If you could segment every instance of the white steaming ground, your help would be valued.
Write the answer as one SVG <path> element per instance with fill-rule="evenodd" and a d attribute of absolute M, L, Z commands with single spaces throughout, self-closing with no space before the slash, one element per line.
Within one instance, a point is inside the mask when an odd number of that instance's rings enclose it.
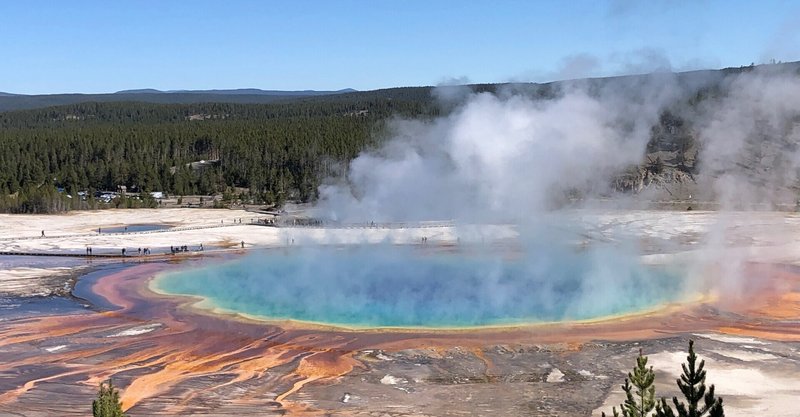
<path fill-rule="evenodd" d="M 718 201 L 720 212 L 690 266 L 696 271 L 693 275 L 709 280 L 709 271 L 714 271 L 714 276 L 709 283 L 714 291 L 726 299 L 733 301 L 748 297 L 747 290 L 759 277 L 747 273 L 744 267 L 749 259 L 747 254 L 750 250 L 740 241 L 735 241 L 733 230 L 737 227 L 735 217 L 727 214 L 732 210 L 768 209 L 777 207 L 792 208 L 798 199 L 798 181 L 800 177 L 800 75 L 797 65 L 791 64 L 787 66 L 767 66 L 727 77 L 719 84 L 721 93 L 705 92 L 712 95 L 689 115 L 700 150 L 698 183 L 702 186 L 700 192 Z M 776 235 L 772 238 L 778 241 L 785 239 Z"/>

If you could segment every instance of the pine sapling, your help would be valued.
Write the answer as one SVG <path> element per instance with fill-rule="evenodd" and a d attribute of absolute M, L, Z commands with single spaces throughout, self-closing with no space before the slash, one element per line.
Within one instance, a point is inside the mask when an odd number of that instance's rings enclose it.
<path fill-rule="evenodd" d="M 636 367 L 633 368 L 633 372 L 629 373 L 622 386 L 623 391 L 626 393 L 626 399 L 624 403 L 619 406 L 622 413 L 622 417 L 647 417 L 656 406 L 654 381 L 655 375 L 652 366 L 648 369 L 647 364 L 648 358 L 642 354 L 641 348 L 640 350 Z M 615 406 L 614 406 L 612 410 L 614 417 L 621 417 Z M 606 417 L 605 412 L 601 416 Z"/>
<path fill-rule="evenodd" d="M 656 406 L 656 417 L 701 417 L 707 415 L 711 417 L 724 417 L 723 403 L 722 399 L 715 396 L 713 384 L 709 387 L 707 393 L 705 384 L 706 372 L 704 368 L 705 363 L 703 359 L 697 365 L 697 358 L 693 348 L 693 341 L 689 340 L 689 353 L 686 364 L 682 364 L 683 374 L 677 380 L 677 384 L 687 402 L 680 402 L 677 397 L 673 397 L 673 402 L 678 415 L 676 415 L 663 397 Z"/>
<path fill-rule="evenodd" d="M 107 387 L 105 383 L 101 383 L 97 399 L 93 401 L 92 406 L 93 417 L 126 417 L 123 411 L 119 397 L 119 393 L 113 385 L 109 378 L 108 385 Z"/>

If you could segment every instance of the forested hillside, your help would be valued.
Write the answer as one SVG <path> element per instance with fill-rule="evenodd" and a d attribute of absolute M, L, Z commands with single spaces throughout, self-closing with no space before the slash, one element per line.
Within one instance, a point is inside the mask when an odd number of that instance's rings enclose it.
<path fill-rule="evenodd" d="M 84 103 L 43 109 L 0 113 L 0 210 L 37 212 L 80 207 L 82 202 L 73 197 L 57 198 L 56 190 L 61 187 L 63 196 L 76 196 L 81 190 L 93 195 L 96 190 L 116 190 L 121 185 L 134 192 L 162 191 L 174 195 L 201 194 L 206 195 L 232 191 L 235 187 L 249 189 L 242 199 L 258 203 L 272 203 L 291 198 L 307 201 L 313 197 L 321 178 L 341 173 L 349 160 L 379 139 L 382 123 L 388 116 L 425 117 L 438 113 L 426 87 L 340 95 L 335 99 L 319 97 L 278 104 L 233 104 L 211 103 L 183 105 L 165 105 L 129 102 L 115 103 Z"/>
<path fill-rule="evenodd" d="M 117 102 L 132 101 L 161 104 L 184 104 L 212 102 L 261 104 L 282 102 L 299 98 L 341 94 L 356 90 L 347 89 L 338 91 L 278 91 L 251 89 L 225 90 L 186 90 L 165 92 L 151 89 L 141 89 L 139 90 L 129 90 L 103 94 L 53 94 L 31 95 L 0 93 L 0 111 L 24 110 L 89 102 Z"/>
<path fill-rule="evenodd" d="M 140 195 L 141 200 L 126 202 L 126 206 L 153 205 L 147 193 L 161 191 L 173 196 L 227 194 L 248 203 L 279 204 L 286 200 L 313 201 L 321 181 L 331 176 L 342 177 L 347 171 L 348 162 L 365 149 L 376 146 L 387 136 L 386 122 L 392 117 L 431 118 L 448 113 L 462 91 L 460 86 L 435 92 L 429 87 L 412 87 L 297 98 L 268 104 L 218 103 L 161 104 L 140 102 L 90 102 L 0 113 L 0 212 L 48 212 L 99 206 L 93 197 L 101 190 L 115 191 L 124 187 L 129 195 Z M 646 156 L 642 154 L 642 163 L 618 178 L 614 186 L 619 190 L 637 192 L 651 183 L 691 180 L 696 172 L 699 152 L 691 122 L 699 103 L 725 96 L 723 78 L 752 70 L 752 66 L 732 69 L 676 74 L 675 85 L 686 93 L 666 108 L 652 130 Z M 645 104 L 647 97 L 636 97 L 652 79 L 644 75 L 575 81 L 593 95 L 609 90 L 622 92 Z M 470 91 L 525 94 L 535 99 L 550 98 L 571 87 L 565 83 L 501 85 L 486 84 L 469 86 Z M 798 71 L 798 63 L 790 63 L 790 71 Z"/>

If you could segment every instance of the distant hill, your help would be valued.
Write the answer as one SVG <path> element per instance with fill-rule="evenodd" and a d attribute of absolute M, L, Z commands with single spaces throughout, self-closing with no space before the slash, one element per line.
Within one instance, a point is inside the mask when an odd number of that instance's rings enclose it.
<path fill-rule="evenodd" d="M 357 91 L 352 89 L 346 89 L 335 91 L 317 91 L 313 90 L 297 91 L 264 90 L 254 89 L 212 90 L 193 90 L 163 91 L 152 89 L 140 89 L 120 91 L 115 93 L 97 94 L 58 94 L 36 95 L 22 95 L 6 93 L 0 93 L 0 112 L 15 110 L 33 109 L 89 102 L 141 102 L 163 104 L 189 104 L 211 102 L 249 104 L 265 104 L 283 100 L 307 97 L 315 97 L 351 93 Z"/>
<path fill-rule="evenodd" d="M 296 90 L 292 91 L 282 90 L 266 90 L 250 88 L 244 88 L 242 89 L 222 89 L 200 90 L 171 90 L 165 91 L 154 89 L 141 89 L 125 90 L 119 91 L 113 94 L 143 94 L 147 93 L 176 94 L 205 94 L 228 95 L 258 95 L 281 96 L 313 96 L 326 95 L 356 92 L 357 90 L 350 88 L 332 91 L 308 90 Z"/>
<path fill-rule="evenodd" d="M 163 93 L 163 91 L 155 89 L 151 89 L 149 88 L 147 89 L 135 89 L 123 90 L 115 92 L 114 94 L 134 94 L 153 93 Z"/>
<path fill-rule="evenodd" d="M 15 94 L 0 92 L 0 113 L 10 111 L 36 109 L 93 102 L 99 103 L 132 102 L 160 104 L 187 104 L 214 103 L 237 104 L 266 104 L 304 100 L 316 101 L 336 97 L 353 103 L 361 101 L 386 98 L 391 99 L 430 100 L 428 94 L 433 87 L 397 87 L 380 90 L 358 91 L 350 88 L 332 91 L 305 90 L 289 91 L 248 88 L 237 89 L 183 90 L 134 89 L 102 94 L 59 94 L 31 95 Z M 557 81 L 542 83 L 515 83 L 510 87 L 536 97 L 554 97 L 562 87 L 575 83 L 580 83 L 591 90 L 606 89 L 637 89 L 637 83 L 649 82 L 653 75 L 625 75 L 619 76 Z M 728 76 L 753 70 L 752 66 L 715 70 L 702 70 L 668 74 L 664 76 L 674 75 L 681 86 L 689 90 L 694 90 L 703 86 L 713 85 Z M 759 66 L 762 71 L 773 69 L 777 71 L 794 71 L 800 73 L 800 61 Z M 499 88 L 509 84 L 472 84 L 467 86 L 474 92 L 495 92 Z"/>
<path fill-rule="evenodd" d="M 91 102 L 100 103 L 133 102 L 159 104 L 182 104 L 186 105 L 206 103 L 245 104 L 259 104 L 284 103 L 300 101 L 327 101 L 332 98 L 352 103 L 380 99 L 420 100 L 427 102 L 433 98 L 429 95 L 433 87 L 397 87 L 377 90 L 359 91 L 350 88 L 332 91 L 304 90 L 293 91 L 265 90 L 251 88 L 235 89 L 179 90 L 136 89 L 100 94 L 63 94 L 25 95 L 0 92 L 0 113 L 8 111 L 38 109 Z M 553 97 L 565 86 L 577 83 L 594 92 L 602 89 L 637 90 L 642 83 L 650 82 L 660 74 L 642 74 L 557 81 L 542 83 L 485 84 L 473 84 L 466 86 L 475 92 L 494 92 L 507 85 L 518 91 L 540 98 Z M 675 73 L 663 73 L 669 77 L 674 76 L 680 86 L 687 90 L 693 90 L 715 85 L 728 76 L 753 70 L 752 65 L 714 70 L 703 70 Z M 793 71 L 800 74 L 800 61 L 758 66 L 763 71 Z M 446 87 L 442 90 L 447 97 Z M 454 90 L 455 95 L 461 94 Z"/>

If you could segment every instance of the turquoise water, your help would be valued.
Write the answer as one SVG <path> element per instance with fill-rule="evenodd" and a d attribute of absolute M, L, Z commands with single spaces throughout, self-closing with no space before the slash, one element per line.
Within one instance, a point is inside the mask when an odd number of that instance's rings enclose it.
<path fill-rule="evenodd" d="M 155 289 L 168 293 L 206 297 L 210 307 L 272 319 L 289 319 L 357 327 L 464 327 L 589 319 L 637 311 L 681 298 L 682 275 L 662 268 L 645 267 L 639 264 L 636 257 L 614 249 L 587 251 L 559 250 L 543 245 L 513 257 L 477 251 L 458 253 L 435 253 L 417 248 L 376 245 L 348 248 L 322 247 L 258 252 L 237 260 L 163 275 L 154 282 Z"/>

